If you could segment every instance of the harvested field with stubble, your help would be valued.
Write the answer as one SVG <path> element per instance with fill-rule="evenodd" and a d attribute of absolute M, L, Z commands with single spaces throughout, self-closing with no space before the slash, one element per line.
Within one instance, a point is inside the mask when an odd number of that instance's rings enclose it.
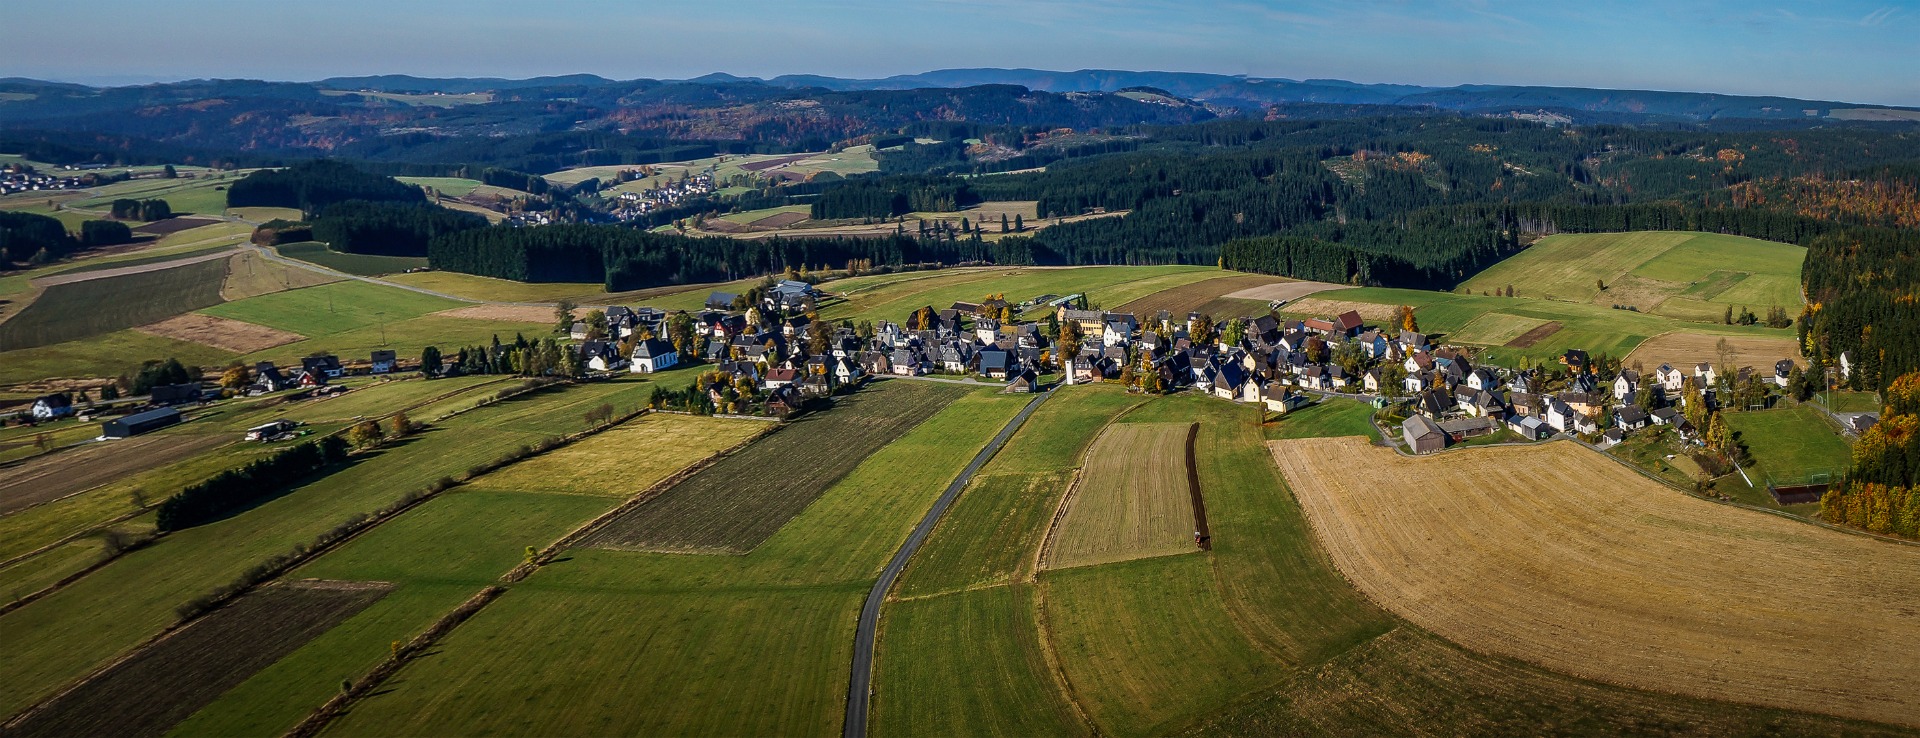
<path fill-rule="evenodd" d="M 194 343 L 236 353 L 251 353 L 302 340 L 306 337 L 299 334 L 241 321 L 195 313 L 188 313 L 134 329 L 155 336 Z"/>
<path fill-rule="evenodd" d="M 955 385 L 890 379 L 836 400 L 833 409 L 808 414 L 781 430 L 714 464 L 608 523 L 582 541 L 586 547 L 678 553 L 745 554 L 757 547 L 868 457 L 973 389 Z"/>
<path fill-rule="evenodd" d="M 745 441 L 773 427 L 771 422 L 657 413 L 651 413 L 552 452 L 541 454 L 471 481 L 469 488 L 622 497 L 634 495 L 704 458 Z"/>
<path fill-rule="evenodd" d="M 1393 305 L 1312 297 L 1308 297 L 1289 303 L 1280 310 L 1284 314 L 1316 317 L 1333 317 L 1348 311 L 1355 311 L 1369 321 L 1382 323 L 1393 321 L 1397 317 L 1398 305 Z"/>
<path fill-rule="evenodd" d="M 1790 358 L 1803 365 L 1797 342 L 1791 337 L 1721 336 L 1676 331 L 1655 336 L 1641 343 L 1624 360 L 1625 365 L 1632 366 L 1638 361 L 1649 372 L 1663 363 L 1687 370 L 1700 363 L 1722 364 L 1719 345 L 1722 340 L 1726 341 L 1731 364 L 1736 367 L 1751 366 L 1764 371 L 1763 376 L 1771 377 L 1773 365 L 1781 359 Z"/>
<path fill-rule="evenodd" d="M 339 281 L 339 277 L 270 260 L 255 250 L 242 250 L 232 256 L 228 263 L 227 275 L 221 289 L 221 296 L 229 302 L 286 290 L 296 289 Z"/>
<path fill-rule="evenodd" d="M 1186 423 L 1125 423 L 1108 426 L 1089 448 L 1083 473 L 1066 504 L 1067 508 L 1050 543 L 1045 565 L 1052 570 L 1183 553 L 1194 551 L 1194 511 L 1187 472 L 1188 456 L 1187 440 L 1191 425 Z"/>
<path fill-rule="evenodd" d="M 1229 298 L 1266 301 L 1282 300 L 1291 302 L 1319 292 L 1342 288 L 1342 285 L 1321 282 L 1305 281 L 1278 281 L 1270 279 L 1268 284 L 1244 288 L 1224 295 Z"/>
<path fill-rule="evenodd" d="M 539 322 L 552 321 L 556 311 L 550 307 L 497 304 L 481 304 L 441 311 L 434 315 L 474 320 L 504 321 L 511 322 Z"/>
<path fill-rule="evenodd" d="M 1349 580 L 1386 609 L 1471 650 L 1517 658 L 1576 676 L 1637 688 L 1920 727 L 1920 650 L 1888 646 L 1920 642 L 1920 550 L 1691 499 L 1573 444 L 1476 449 L 1422 458 L 1406 458 L 1356 438 L 1274 441 L 1270 449 L 1312 523 L 1315 536 Z"/>
<path fill-rule="evenodd" d="M 299 582 L 268 587 L 246 596 L 116 664 L 6 729 L 9 736 L 111 735 L 126 738 L 160 736 L 229 689 L 379 600 L 389 588 L 377 583 Z"/>

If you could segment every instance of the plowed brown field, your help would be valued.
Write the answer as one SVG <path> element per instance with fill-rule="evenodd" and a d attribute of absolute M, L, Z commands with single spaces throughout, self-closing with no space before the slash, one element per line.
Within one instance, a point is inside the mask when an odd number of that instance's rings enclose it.
<path fill-rule="evenodd" d="M 1272 441 L 1273 455 L 1305 509 L 1318 538 L 1344 574 L 1371 598 L 1404 618 L 1473 650 L 1515 657 L 1574 675 L 1639 688 L 1920 726 L 1920 642 L 1920 550 L 1686 497 L 1571 443 L 1469 450 L 1421 458 L 1403 457 L 1358 438 Z"/>
<path fill-rule="evenodd" d="M 1049 551 L 1047 566 L 1054 569 L 1098 564 L 1194 551 L 1194 509 L 1187 476 L 1187 423 L 1132 423 L 1109 425 L 1088 450 L 1086 468 L 1069 502 Z"/>

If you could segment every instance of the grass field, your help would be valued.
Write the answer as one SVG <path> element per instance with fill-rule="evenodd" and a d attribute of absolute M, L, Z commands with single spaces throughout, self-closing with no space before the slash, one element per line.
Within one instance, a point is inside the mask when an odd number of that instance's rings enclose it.
<path fill-rule="evenodd" d="M 716 452 L 742 442 L 771 427 L 769 423 L 667 414 L 649 414 L 564 448 L 519 463 L 475 480 L 471 486 L 477 489 L 501 489 L 537 492 L 625 497 L 639 493 L 670 474 Z"/>
<path fill-rule="evenodd" d="M 246 597 L 114 667 L 52 703 L 9 732 L 26 736 L 63 736 L 81 734 L 132 736 L 162 736 L 175 724 L 265 667 L 374 603 L 387 591 L 383 586 L 282 586 L 269 587 Z"/>
<path fill-rule="evenodd" d="M 553 302 L 563 299 L 573 299 L 579 302 L 590 302 L 605 294 L 600 283 L 525 283 L 444 271 L 428 271 L 408 274 L 393 274 L 386 278 L 390 281 L 475 300 L 502 302 Z"/>
<path fill-rule="evenodd" d="M 1881 412 L 1882 407 L 1876 392 L 1833 391 L 1820 393 L 1815 396 L 1816 401 L 1826 405 L 1835 412 Z"/>
<path fill-rule="evenodd" d="M 1471 292 L 1498 292 L 1511 285 L 1519 296 L 1605 305 L 1621 304 L 1685 320 L 1718 321 L 1728 306 L 1748 307 L 1758 314 L 1775 305 L 1794 311 L 1800 305 L 1799 276 L 1805 252 L 1803 247 L 1719 234 L 1664 232 L 1552 235 L 1474 276 L 1461 286 Z"/>
<path fill-rule="evenodd" d="M 167 464 L 174 459 L 193 455 L 239 439 L 237 435 L 212 433 L 201 428 L 201 432 L 153 434 L 109 443 L 96 443 L 0 469 L 0 515 L 10 514 Z"/>
<path fill-rule="evenodd" d="M 207 346 L 155 336 L 133 330 L 122 330 L 86 339 L 0 353 L 0 385 L 19 383 L 58 377 L 86 378 L 93 377 L 115 377 L 124 372 L 137 371 L 144 360 L 176 357 L 189 366 L 219 366 L 235 358 L 232 353 Z"/>
<path fill-rule="evenodd" d="M 90 190 L 93 199 L 72 203 L 72 207 L 105 210 L 110 207 L 112 200 L 122 198 L 166 200 L 174 213 L 187 213 L 220 216 L 226 208 L 226 186 L 244 173 L 236 172 L 231 180 L 225 173 L 208 178 L 184 179 L 140 179 L 123 181 Z"/>
<path fill-rule="evenodd" d="M 457 198 L 466 196 L 483 184 L 478 180 L 450 177 L 395 177 L 400 181 L 404 183 L 429 187 L 446 196 Z"/>
<path fill-rule="evenodd" d="M 834 409 L 805 417 L 770 437 L 702 471 L 615 520 L 588 538 L 583 545 L 635 550 L 743 554 L 761 544 L 871 454 L 937 412 L 949 402 L 970 390 L 949 385 L 898 380 L 882 382 L 837 400 Z"/>
<path fill-rule="evenodd" d="M 303 242 L 274 247 L 280 255 L 350 274 L 364 276 L 375 276 L 402 273 L 410 269 L 426 268 L 428 264 L 426 257 L 408 257 L 352 254 L 335 251 L 318 242 Z"/>
<path fill-rule="evenodd" d="M 988 293 L 1004 293 L 1007 299 L 1016 303 L 1044 294 L 1065 295 L 1084 292 L 1094 304 L 1112 307 L 1169 288 L 1220 276 L 1221 271 L 1209 267 L 1169 266 L 1165 267 L 1083 267 L 1059 269 L 1003 268 L 946 271 L 859 277 L 829 283 L 828 290 L 846 296 L 846 301 L 822 308 L 821 317 L 831 320 L 854 318 L 904 320 L 913 310 L 929 305 L 942 310 L 956 301 L 978 302 Z"/>
<path fill-rule="evenodd" d="M 1756 483 L 1764 484 L 1762 477 L 1772 477 L 1784 483 L 1797 483 L 1811 473 L 1825 473 L 1838 478 L 1851 463 L 1851 446 L 1822 415 L 1821 411 L 1810 406 L 1759 411 L 1722 413 L 1722 417 L 1739 442 L 1747 447 L 1755 462 L 1748 472 Z"/>
<path fill-rule="evenodd" d="M 1413 306 L 1421 329 L 1430 334 L 1441 334 L 1442 341 L 1486 346 L 1479 360 L 1503 366 L 1514 366 L 1522 356 L 1536 363 L 1554 360 L 1568 348 L 1623 358 L 1650 338 L 1669 334 L 1705 336 L 1709 345 L 1723 335 L 1732 339 L 1760 339 L 1793 341 L 1793 330 L 1690 322 L 1662 315 L 1611 309 L 1604 305 L 1555 301 L 1522 297 L 1510 298 L 1391 288 L 1349 288 L 1322 292 L 1287 305 L 1281 312 L 1294 317 L 1327 317 L 1344 310 L 1358 310 L 1373 323 L 1388 321 L 1397 305 Z M 1489 314 L 1502 315 L 1481 327 L 1525 319 L 1557 323 L 1561 328 L 1523 347 L 1520 341 L 1476 344 L 1474 338 L 1498 338 L 1502 335 L 1475 336 L 1473 324 Z M 1502 327 L 1501 334 L 1512 331 L 1510 324 Z"/>
<path fill-rule="evenodd" d="M 1194 551 L 1194 509 L 1186 473 L 1188 424 L 1175 423 L 1139 423 L 1109 426 L 1089 449 L 1086 466 L 1054 534 L 1046 566 L 1059 569 Z"/>
<path fill-rule="evenodd" d="M 1378 432 L 1370 421 L 1374 410 L 1370 405 L 1349 399 L 1331 398 L 1290 412 L 1271 422 L 1266 428 L 1266 437 L 1270 439 L 1352 436 L 1378 437 Z"/>
<path fill-rule="evenodd" d="M 152 322 L 221 303 L 220 288 L 226 273 L 225 262 L 217 259 L 166 269 L 48 286 L 32 304 L 0 325 L 0 351 L 39 347 L 96 336 Z"/>
<path fill-rule="evenodd" d="M 845 700 L 855 616 L 873 577 L 941 489 L 1029 398 L 973 391 L 875 453 L 763 544 L 745 556 L 690 556 L 579 549 L 537 572 L 445 639 L 434 655 L 415 663 L 333 726 L 333 735 L 524 733 L 689 735 L 830 734 L 838 731 Z"/>
<path fill-rule="evenodd" d="M 359 281 L 343 281 L 279 292 L 228 303 L 204 310 L 204 314 L 263 325 L 313 338 L 332 336 L 385 323 L 389 325 L 462 305 L 454 301 L 395 288 Z"/>
<path fill-rule="evenodd" d="M 343 469 L 227 519 L 170 534 L 158 544 L 134 552 L 50 596 L 0 617 L 0 646 L 10 657 L 0 661 L 0 679 L 14 688 L 0 695 L 0 713 L 10 714 L 127 649 L 174 619 L 174 606 L 230 581 L 268 556 L 282 553 L 355 515 L 384 506 L 444 475 L 456 474 L 520 446 L 581 428 L 581 408 L 607 402 L 626 410 L 642 403 L 653 382 L 613 382 L 582 385 L 504 402 L 467 413 L 358 460 Z M 539 496 L 545 505 L 575 497 Z M 510 540 L 515 561 L 525 543 Z M 330 674 L 326 694 L 337 689 L 338 677 Z"/>
<path fill-rule="evenodd" d="M 1572 443 L 1476 450 L 1412 459 L 1352 439 L 1273 441 L 1274 456 L 1314 522 L 1315 534 L 1350 580 L 1375 600 L 1411 621 L 1470 649 L 1517 658 L 1585 678 L 1660 691 L 1920 726 L 1920 651 L 1862 648 L 1861 632 L 1890 643 L 1920 640 L 1920 626 L 1907 609 L 1920 593 L 1920 552 L 1757 513 L 1718 507 L 1680 495 Z M 1370 471 L 1362 476 L 1345 472 L 1357 463 Z"/>

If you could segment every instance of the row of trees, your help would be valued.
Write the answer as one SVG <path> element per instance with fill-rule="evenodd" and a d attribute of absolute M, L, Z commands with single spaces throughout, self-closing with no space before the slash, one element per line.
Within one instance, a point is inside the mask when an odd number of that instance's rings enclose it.
<path fill-rule="evenodd" d="M 125 198 L 113 200 L 110 206 L 110 216 L 116 220 L 155 221 L 170 218 L 173 214 L 169 202 L 159 199 L 140 200 Z"/>
<path fill-rule="evenodd" d="M 336 436 L 329 436 L 316 441 L 306 442 L 238 468 L 222 472 L 207 480 L 187 487 L 162 502 L 157 509 L 156 526 L 159 531 L 174 531 L 208 522 L 246 506 L 272 497 L 327 467 L 343 461 L 347 457 L 348 443 Z"/>

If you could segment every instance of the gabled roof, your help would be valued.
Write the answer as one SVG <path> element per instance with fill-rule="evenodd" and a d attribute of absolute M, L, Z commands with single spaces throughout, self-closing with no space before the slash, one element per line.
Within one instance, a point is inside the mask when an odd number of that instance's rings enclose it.
<path fill-rule="evenodd" d="M 1415 438 L 1424 438 L 1430 436 L 1442 434 L 1440 427 L 1424 415 L 1415 414 L 1408 417 L 1402 424 L 1403 429 L 1411 432 Z"/>
<path fill-rule="evenodd" d="M 655 338 L 650 338 L 636 343 L 632 358 L 639 359 L 653 358 L 675 353 L 673 346 L 665 341 Z"/>
<path fill-rule="evenodd" d="M 1350 310 L 1339 315 L 1335 320 L 1336 325 L 1343 331 L 1351 331 L 1357 329 L 1362 326 L 1364 321 L 1358 312 Z"/>

